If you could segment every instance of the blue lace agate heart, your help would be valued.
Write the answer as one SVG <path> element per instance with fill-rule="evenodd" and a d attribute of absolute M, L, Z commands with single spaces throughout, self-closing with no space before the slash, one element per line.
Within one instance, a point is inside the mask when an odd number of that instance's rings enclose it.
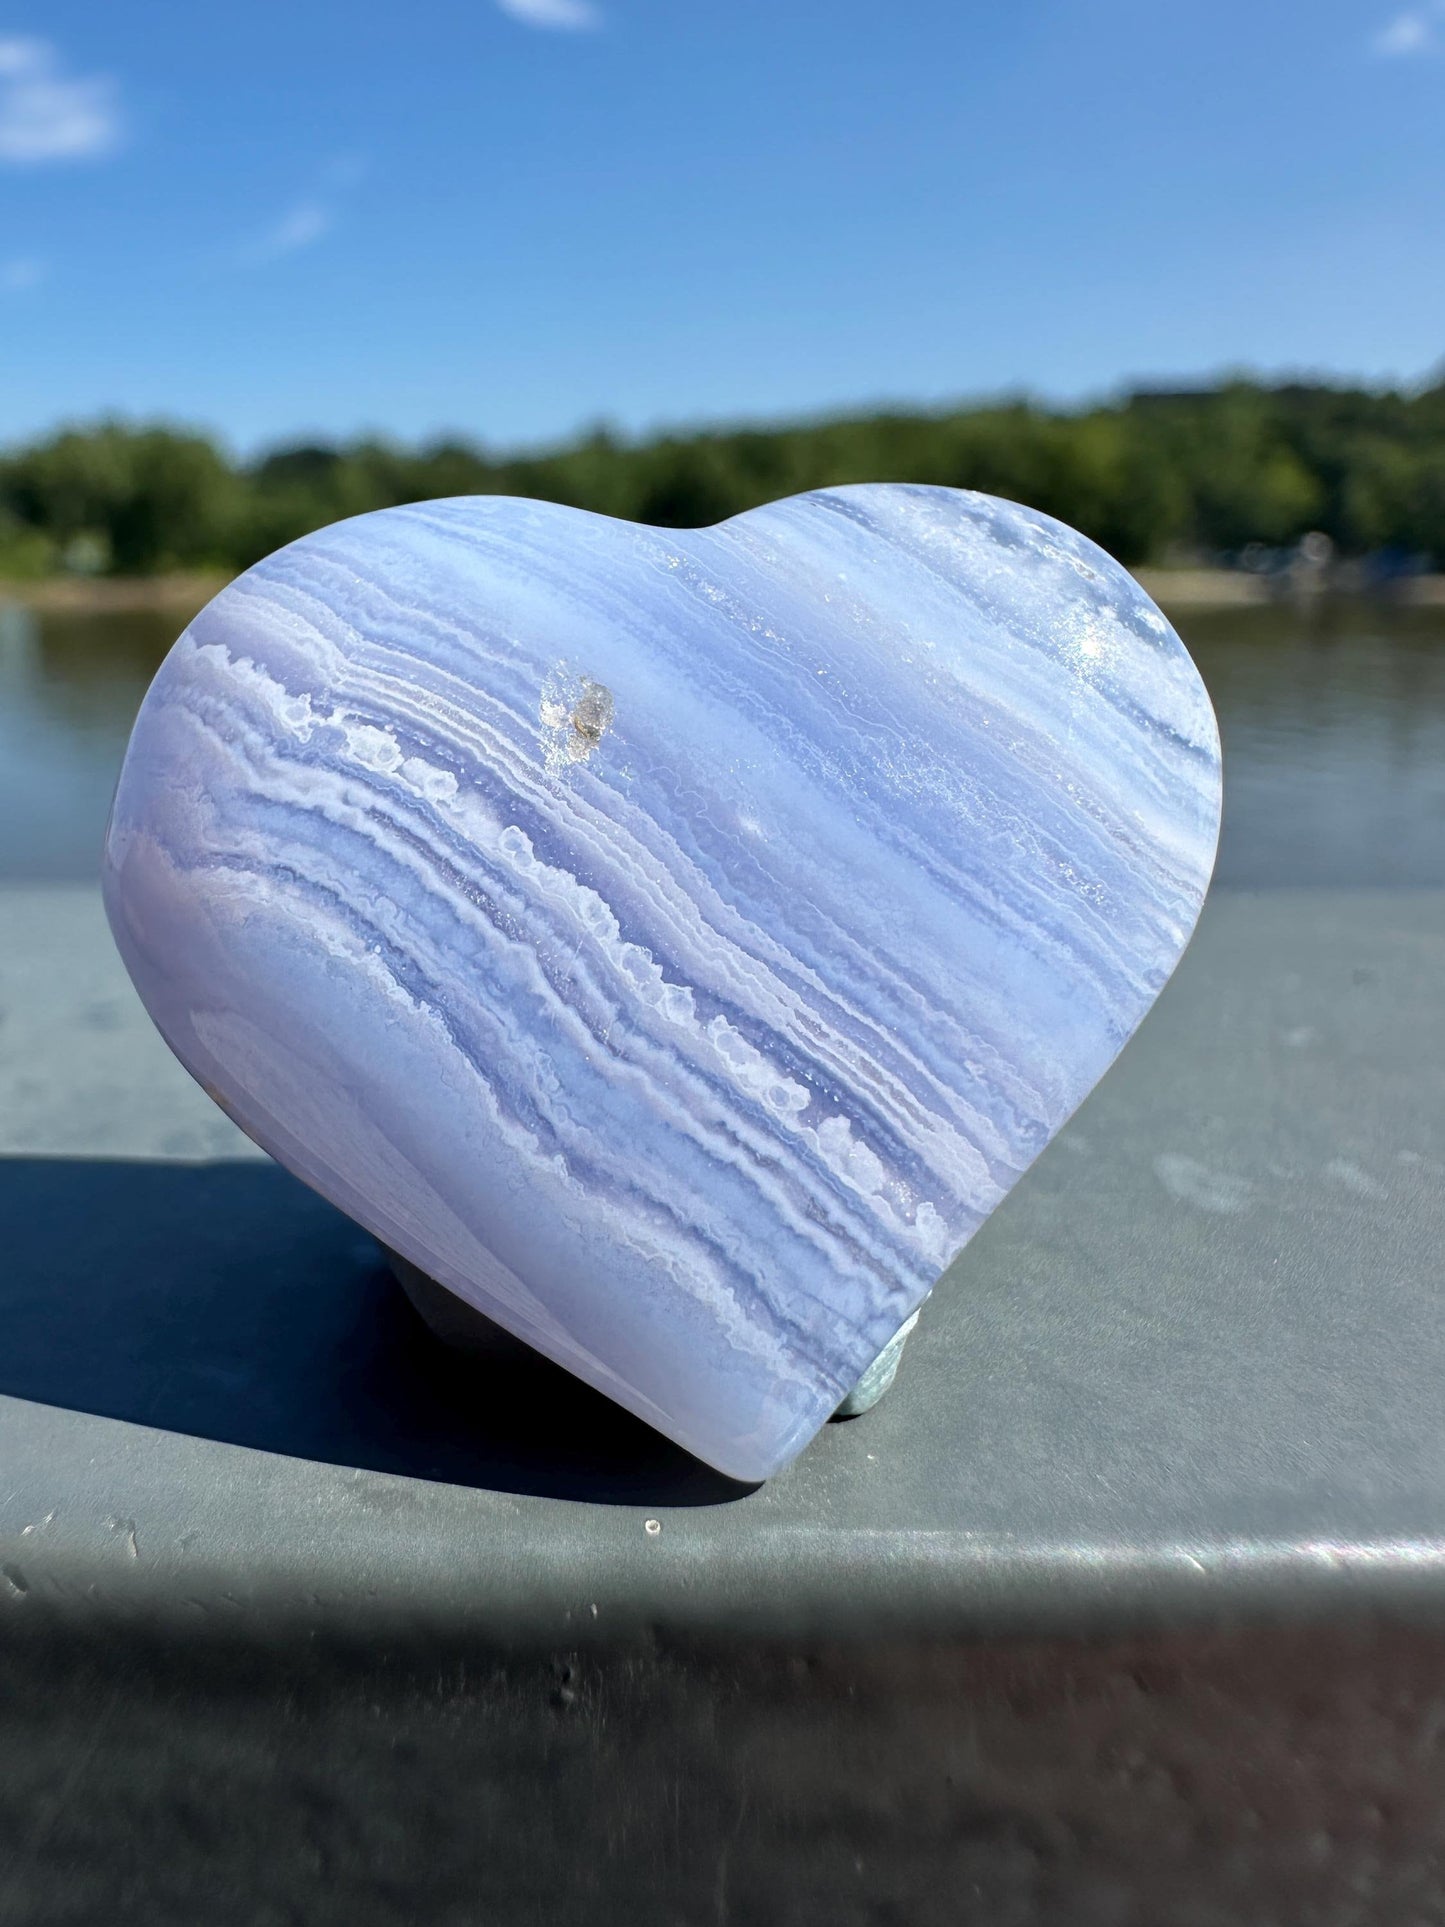
<path fill-rule="evenodd" d="M 1220 809 L 1220 752 L 1210 703 L 1184 647 L 1131 578 L 1091 543 L 1045 516 L 980 495 L 930 487 L 864 486 L 804 494 L 701 531 L 665 532 L 527 500 L 464 498 L 364 515 L 291 545 L 224 590 L 179 639 L 144 702 L 123 769 L 107 841 L 106 897 L 115 937 L 149 1011 L 178 1056 L 262 1146 L 427 1273 L 726 1473 L 757 1479 L 795 1455 L 1106 1068 L 1149 1008 L 1187 942 L 1210 876 Z"/>

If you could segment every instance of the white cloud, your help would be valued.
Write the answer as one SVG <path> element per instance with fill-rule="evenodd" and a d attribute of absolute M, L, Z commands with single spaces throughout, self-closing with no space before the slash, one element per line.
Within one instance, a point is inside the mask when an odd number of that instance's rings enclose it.
<path fill-rule="evenodd" d="M 296 200 L 268 226 L 254 233 L 250 240 L 232 248 L 224 259 L 231 268 L 256 269 L 304 252 L 323 240 L 337 225 L 347 196 L 368 176 L 368 162 L 364 155 L 353 151 L 334 154 L 321 165 Z"/>
<path fill-rule="evenodd" d="M 1445 0 L 1430 0 L 1430 3 L 1401 12 L 1375 35 L 1371 43 L 1374 53 L 1385 58 L 1407 58 L 1439 51 L 1442 39 L 1442 27 L 1445 23 Z"/>
<path fill-rule="evenodd" d="M 278 223 L 266 240 L 272 254 L 283 255 L 301 251 L 311 246 L 329 231 L 333 218 L 330 212 L 317 201 L 299 203 Z"/>
<path fill-rule="evenodd" d="M 334 225 L 334 216 L 330 208 L 317 199 L 300 201 L 240 253 L 241 265 L 259 266 L 303 251 L 320 241 Z"/>
<path fill-rule="evenodd" d="M 495 0 L 502 13 L 526 25 L 539 28 L 569 31 L 587 30 L 601 25 L 601 14 L 591 0 Z"/>
<path fill-rule="evenodd" d="M 98 157 L 116 149 L 122 132 L 115 81 L 106 76 L 76 77 L 67 74 L 53 45 L 40 39 L 0 36 L 0 161 L 20 165 Z"/>
<path fill-rule="evenodd" d="M 46 263 L 32 257 L 19 257 L 0 262 L 0 291 L 7 293 L 23 293 L 38 286 L 47 276 L 48 268 Z"/>

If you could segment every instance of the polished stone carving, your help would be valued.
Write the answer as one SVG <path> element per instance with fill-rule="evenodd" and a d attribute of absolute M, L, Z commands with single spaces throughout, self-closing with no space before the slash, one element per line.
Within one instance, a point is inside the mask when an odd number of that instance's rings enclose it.
<path fill-rule="evenodd" d="M 146 699 L 125 761 L 108 838 L 105 895 L 118 944 L 151 1014 L 181 1059 L 257 1141 L 430 1276 L 723 1470 L 752 1479 L 783 1465 L 810 1438 L 1112 1061 L 1170 974 L 1193 927 L 1210 875 L 1220 810 L 1220 754 L 1210 702 L 1178 637 L 1130 577 L 1090 542 L 1041 514 L 975 494 L 922 486 L 861 486 L 798 496 L 702 531 L 663 532 L 533 501 L 475 497 L 389 510 L 336 525 L 278 552 L 223 591 L 181 636 Z"/>

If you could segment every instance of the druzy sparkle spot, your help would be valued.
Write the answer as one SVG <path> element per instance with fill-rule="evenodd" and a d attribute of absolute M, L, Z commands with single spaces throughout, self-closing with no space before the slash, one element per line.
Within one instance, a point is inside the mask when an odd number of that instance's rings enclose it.
<path fill-rule="evenodd" d="M 557 775 L 570 763 L 585 761 L 600 742 L 613 720 L 615 705 L 611 690 L 586 675 L 574 676 L 564 662 L 546 678 L 539 707 L 547 767 Z"/>

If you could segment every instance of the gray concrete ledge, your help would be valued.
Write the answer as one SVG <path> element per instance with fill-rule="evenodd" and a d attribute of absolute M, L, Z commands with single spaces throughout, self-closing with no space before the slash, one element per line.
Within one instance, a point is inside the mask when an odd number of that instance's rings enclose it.
<path fill-rule="evenodd" d="M 247 1147 L 171 1061 L 133 1001 L 89 890 L 0 890 L 0 1611 L 32 1627 L 142 1622 L 170 1635 L 421 1631 L 543 1646 L 703 1632 L 786 1638 L 1082 1629 L 1396 1609 L 1445 1620 L 1445 1105 L 1445 894 L 1286 892 L 1215 897 L 1176 980 L 1114 1071 L 960 1261 L 926 1310 L 890 1396 L 865 1419 L 829 1428 L 796 1466 L 757 1492 L 733 1488 L 549 1367 L 483 1385 L 436 1349 L 387 1276 L 371 1240 Z"/>

